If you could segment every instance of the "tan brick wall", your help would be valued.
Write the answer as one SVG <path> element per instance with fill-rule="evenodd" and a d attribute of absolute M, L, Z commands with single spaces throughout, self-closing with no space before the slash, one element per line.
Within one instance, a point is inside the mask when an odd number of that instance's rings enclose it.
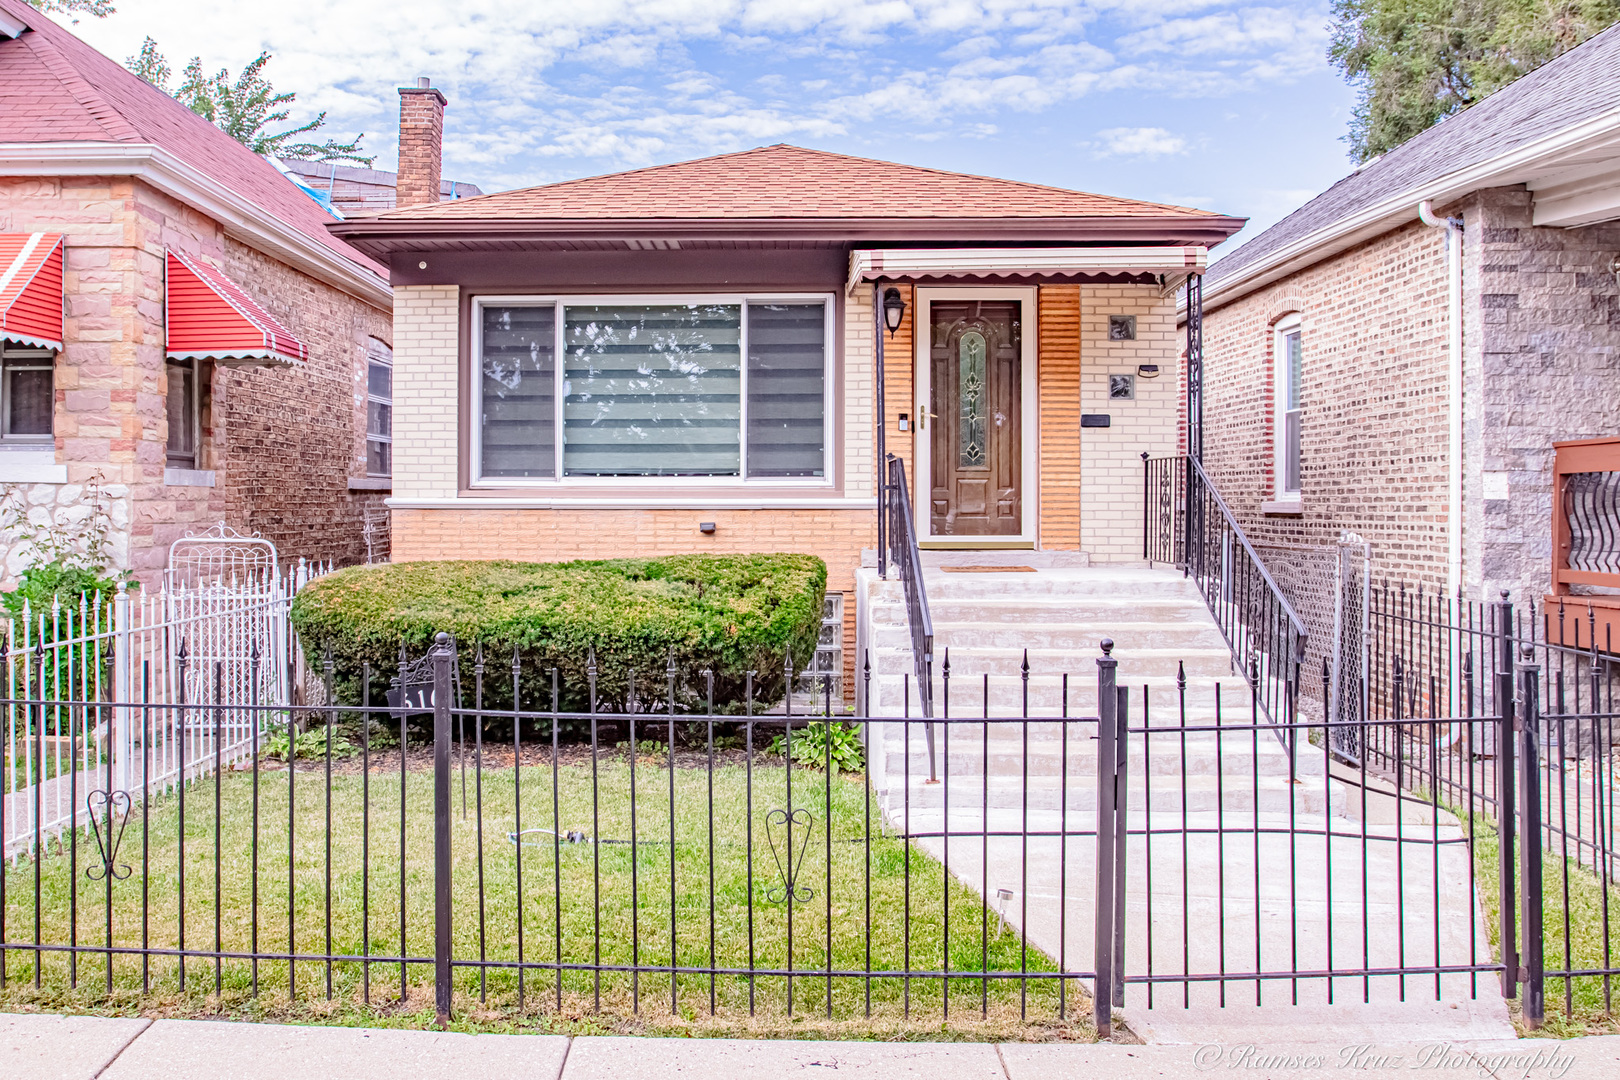
<path fill-rule="evenodd" d="M 1255 544 L 1316 547 L 1335 543 L 1343 529 L 1355 530 L 1372 544 L 1378 573 L 1442 588 L 1445 580 L 1447 493 L 1446 279 L 1442 232 L 1414 222 L 1206 314 L 1205 463 L 1223 496 Z M 1302 516 L 1264 516 L 1259 505 L 1273 498 L 1272 330 L 1277 321 L 1294 310 L 1301 313 L 1304 366 L 1302 436 Z"/>
<path fill-rule="evenodd" d="M 1176 328 L 1174 298 L 1161 296 L 1157 287 L 1140 285 L 1087 285 L 1080 288 L 1081 412 L 1109 414 L 1112 426 L 1081 430 L 1081 546 L 1097 562 L 1130 562 L 1142 559 L 1142 452 L 1157 456 L 1174 453 L 1178 444 L 1181 394 L 1176 376 L 1181 345 Z M 1141 364 L 1158 364 L 1160 372 L 1156 379 L 1135 379 L 1135 400 L 1109 400 L 1109 374 L 1135 374 Z M 1109 315 L 1136 315 L 1137 331 L 1135 341 L 1109 341 Z"/>
<path fill-rule="evenodd" d="M 917 429 L 920 405 L 916 399 L 915 376 L 915 344 L 914 331 L 916 311 L 915 291 L 909 283 L 896 283 L 890 287 L 896 287 L 906 305 L 901 324 L 891 337 L 885 330 L 884 339 L 885 402 L 885 451 L 903 459 L 914 507 L 917 504 L 916 469 Z M 907 414 L 909 431 L 899 430 L 899 415 Z M 870 300 L 872 290 L 864 288 Z"/>
<path fill-rule="evenodd" d="M 394 321 L 394 497 L 399 498 L 452 498 L 458 491 L 458 425 L 459 291 L 456 286 L 401 286 L 395 288 Z"/>
<path fill-rule="evenodd" d="M 874 340 L 875 331 L 872 290 L 863 286 L 845 299 L 843 347 L 844 425 L 842 440 L 844 455 L 844 490 L 847 497 L 875 497 L 876 484 L 875 445 L 876 371 Z"/>

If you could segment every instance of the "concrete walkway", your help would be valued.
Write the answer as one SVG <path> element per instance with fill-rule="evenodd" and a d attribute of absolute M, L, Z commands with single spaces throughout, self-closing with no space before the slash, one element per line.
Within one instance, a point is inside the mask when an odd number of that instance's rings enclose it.
<path fill-rule="evenodd" d="M 937 1080 L 1074 1080 L 1195 1076 L 1204 1073 L 1284 1080 L 1351 1072 L 1360 1077 L 1410 1076 L 1416 1068 L 1454 1077 L 1535 1080 L 1620 1076 L 1620 1035 L 1566 1040 L 1503 1040 L 1418 1044 L 1195 1046 L 836 1042 L 448 1034 L 435 1032 L 186 1021 L 0 1014 L 0 1076 L 8 1080 L 392 1080 L 660 1080 L 670 1078 L 808 1077 Z"/>

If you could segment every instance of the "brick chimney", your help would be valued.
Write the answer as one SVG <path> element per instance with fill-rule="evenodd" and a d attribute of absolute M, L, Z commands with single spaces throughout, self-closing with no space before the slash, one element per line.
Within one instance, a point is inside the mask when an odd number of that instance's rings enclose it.
<path fill-rule="evenodd" d="M 432 87 L 430 79 L 426 76 L 418 78 L 416 87 L 400 87 L 399 163 L 396 190 L 396 208 L 439 202 L 440 198 L 442 167 L 443 118 L 447 99 L 440 91 Z"/>

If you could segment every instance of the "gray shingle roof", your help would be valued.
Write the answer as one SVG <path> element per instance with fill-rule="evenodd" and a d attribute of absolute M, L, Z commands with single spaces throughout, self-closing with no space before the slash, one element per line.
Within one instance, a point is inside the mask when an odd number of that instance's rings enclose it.
<path fill-rule="evenodd" d="M 1478 164 L 1620 106 L 1620 25 L 1616 25 L 1389 152 L 1376 162 L 1344 178 L 1287 217 L 1213 264 L 1206 279 L 1206 289 L 1240 276 L 1244 269 L 1282 248 L 1380 202 L 1470 166 Z"/>

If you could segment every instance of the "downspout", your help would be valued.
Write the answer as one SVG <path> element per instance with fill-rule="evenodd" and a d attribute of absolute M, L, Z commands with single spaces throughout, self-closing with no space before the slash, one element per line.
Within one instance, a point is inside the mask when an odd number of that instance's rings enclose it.
<path fill-rule="evenodd" d="M 1449 405 L 1448 426 L 1448 533 L 1447 596 L 1453 604 L 1460 595 L 1462 580 L 1462 432 L 1463 428 L 1462 377 L 1462 240 L 1463 220 L 1458 217 L 1439 218 L 1434 214 L 1431 200 L 1424 200 L 1418 204 L 1418 216 L 1425 225 L 1446 230 L 1448 289 L 1448 386 Z"/>
<path fill-rule="evenodd" d="M 1417 210 L 1419 218 L 1426 226 L 1446 229 L 1448 293 L 1448 521 L 1447 602 L 1453 628 L 1459 627 L 1462 580 L 1462 459 L 1463 387 L 1462 364 L 1463 331 L 1462 326 L 1462 250 L 1463 220 L 1459 217 L 1438 218 L 1434 213 L 1431 199 L 1420 201 Z M 1455 697 L 1459 683 L 1460 641 L 1453 641 L 1451 650 L 1452 660 L 1449 682 Z M 1448 748 L 1461 738 L 1461 725 L 1450 724 L 1440 743 Z"/>

